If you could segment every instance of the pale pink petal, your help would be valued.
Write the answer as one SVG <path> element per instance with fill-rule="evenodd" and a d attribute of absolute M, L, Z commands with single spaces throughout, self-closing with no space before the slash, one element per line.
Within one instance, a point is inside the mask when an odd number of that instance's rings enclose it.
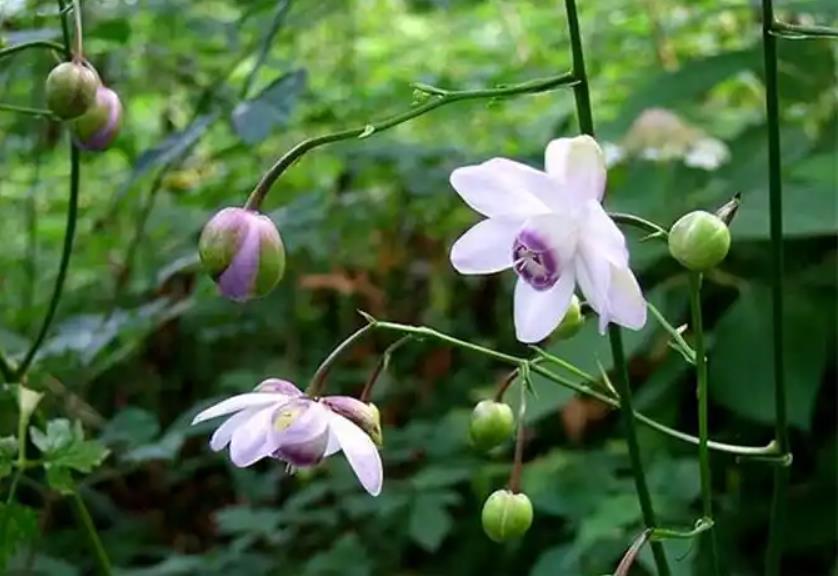
<path fill-rule="evenodd" d="M 276 451 L 276 446 L 272 439 L 271 431 L 273 415 L 276 411 L 276 406 L 268 406 L 267 408 L 263 408 L 242 424 L 233 432 L 230 444 L 230 458 L 237 467 L 247 467 Z"/>
<path fill-rule="evenodd" d="M 259 392 L 264 392 L 284 394 L 290 398 L 301 396 L 303 393 L 291 382 L 286 380 L 275 378 L 268 378 L 259 383 L 256 387 L 255 390 Z"/>
<path fill-rule="evenodd" d="M 230 441 L 233 434 L 237 428 L 258 412 L 259 408 L 248 408 L 238 412 L 231 416 L 220 425 L 212 435 L 210 442 L 210 446 L 213 451 L 219 451 L 225 448 Z"/>
<path fill-rule="evenodd" d="M 522 219 L 532 215 L 547 212 L 549 207 L 539 198 L 548 197 L 556 186 L 545 173 L 520 163 L 503 158 L 495 158 L 481 164 L 454 169 L 450 177 L 451 184 L 464 201 L 476 211 L 490 218 L 503 217 Z"/>
<path fill-rule="evenodd" d="M 631 270 L 627 267 L 622 268 L 611 265 L 611 279 L 608 294 L 610 316 L 612 321 L 627 328 L 638 330 L 646 324 L 647 305 L 636 279 Z"/>
<path fill-rule="evenodd" d="M 590 200 L 586 203 L 586 214 L 584 222 L 581 226 L 583 231 L 581 242 L 595 245 L 594 249 L 618 267 L 624 267 L 628 265 L 629 254 L 627 249 L 625 237 L 598 201 Z"/>
<path fill-rule="evenodd" d="M 574 287 L 574 274 L 572 269 L 564 272 L 550 289 L 540 291 L 535 289 L 524 280 L 519 278 L 515 287 L 514 300 L 514 322 L 518 340 L 525 343 L 535 343 L 544 339 L 552 333 L 562 320 L 569 306 Z"/>
<path fill-rule="evenodd" d="M 254 392 L 237 395 L 226 399 L 200 412 L 193 418 L 192 425 L 220 416 L 248 408 L 284 403 L 289 398 L 282 394 Z"/>
<path fill-rule="evenodd" d="M 504 218 L 489 218 L 479 222 L 463 234 L 454 244 L 451 249 L 450 258 L 455 269 L 462 274 L 487 274 L 502 271 L 512 266 L 512 250 L 515 237 L 523 221 Z"/>
<path fill-rule="evenodd" d="M 545 152 L 545 167 L 548 174 L 562 185 L 562 189 L 567 191 L 578 202 L 590 199 L 601 201 L 604 193 L 606 181 L 606 166 L 604 156 L 599 146 L 593 138 L 587 135 L 583 135 L 573 138 L 561 138 L 551 141 L 548 145 Z"/>
<path fill-rule="evenodd" d="M 383 469 L 381 459 L 376 446 L 367 434 L 353 423 L 339 414 L 331 413 L 330 418 L 330 428 L 358 479 L 367 492 L 374 496 L 379 495 L 382 487 L 383 479 Z"/>
<path fill-rule="evenodd" d="M 587 302 L 599 316 L 599 331 L 604 334 L 605 328 L 610 320 L 610 313 L 608 303 L 609 288 L 611 279 L 611 266 L 607 259 L 600 254 L 587 243 L 581 242 L 575 261 L 574 268 L 577 282 Z"/>

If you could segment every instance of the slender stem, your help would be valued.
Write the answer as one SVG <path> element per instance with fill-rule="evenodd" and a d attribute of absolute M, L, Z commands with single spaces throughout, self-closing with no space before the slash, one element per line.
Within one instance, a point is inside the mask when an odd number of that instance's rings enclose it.
<path fill-rule="evenodd" d="M 102 543 L 94 523 L 83 500 L 77 491 L 74 491 L 70 497 L 72 504 L 83 529 L 86 534 L 97 563 L 99 573 L 105 576 L 109 576 L 113 573 L 110 561 Z"/>
<path fill-rule="evenodd" d="M 697 387 L 699 442 L 700 478 L 701 490 L 702 512 L 705 518 L 713 518 L 712 505 L 712 482 L 708 441 L 709 430 L 708 423 L 708 386 L 707 367 L 700 296 L 701 282 L 701 273 L 690 273 L 690 301 L 692 317 L 692 328 L 695 345 L 695 360 Z M 709 531 L 705 539 L 705 547 L 709 556 L 710 565 L 713 574 L 719 574 L 718 558 L 715 531 Z"/>
<path fill-rule="evenodd" d="M 577 82 L 572 74 L 563 74 L 516 84 L 487 89 L 453 91 L 420 84 L 413 85 L 415 89 L 430 96 L 425 102 L 390 118 L 354 128 L 314 137 L 301 141 L 287 152 L 266 172 L 249 197 L 244 207 L 251 210 L 258 210 L 273 184 L 293 163 L 309 151 L 327 144 L 354 138 L 365 138 L 411 120 L 442 106 L 459 101 L 492 98 L 504 98 L 524 94 L 533 94 L 552 90 L 562 86 L 571 86 Z"/>
<path fill-rule="evenodd" d="M 37 336 L 18 367 L 14 377 L 18 380 L 24 375 L 44 340 L 54 317 L 62 294 L 73 246 L 76 226 L 78 207 L 80 175 L 80 164 L 79 151 L 70 139 L 70 161 L 71 165 L 70 182 L 70 194 L 63 248 L 58 271 L 50 301 L 44 318 Z"/>
<path fill-rule="evenodd" d="M 653 529 L 645 528 L 635 540 L 626 552 L 613 574 L 613 576 L 628 576 L 630 570 L 637 556 L 650 537 Z"/>
<path fill-rule="evenodd" d="M 621 398 L 623 420 L 636 487 L 645 525 L 652 529 L 656 527 L 656 520 L 651 498 L 646 481 L 635 428 L 635 419 L 626 361 L 624 355 L 620 328 L 612 324 L 609 328 L 609 337 L 615 370 L 616 388 Z M 582 133 L 594 136 L 594 126 L 580 30 L 575 0 L 565 0 L 571 48 L 573 75 L 579 82 L 573 87 L 579 128 Z M 669 576 L 670 571 L 663 547 L 658 541 L 651 544 L 657 570 L 660 576 Z"/>
<path fill-rule="evenodd" d="M 493 398 L 495 402 L 502 402 L 506 392 L 515 380 L 520 374 L 520 367 L 510 372 L 500 383 L 497 389 Z"/>
<path fill-rule="evenodd" d="M 16 105 L 3 103 L 0 103 L 0 111 L 5 111 L 9 112 L 48 118 L 51 119 L 57 119 L 50 110 Z"/>
<path fill-rule="evenodd" d="M 359 397 L 362 402 L 368 402 L 372 393 L 372 391 L 381 374 L 387 370 L 392 354 L 399 348 L 414 338 L 412 335 L 405 335 L 394 343 L 387 347 L 373 371 L 370 375 Z"/>
<path fill-rule="evenodd" d="M 509 355 L 462 340 L 424 326 L 415 326 L 375 320 L 370 318 L 370 324 L 375 328 L 405 334 L 411 334 L 421 337 L 430 337 L 456 347 L 472 351 L 517 367 L 527 363 L 531 371 L 538 374 L 555 383 L 580 393 L 594 398 L 614 408 L 621 409 L 620 401 L 590 387 L 565 378 L 553 372 L 539 363 L 539 358 L 528 361 L 524 358 Z M 758 459 L 785 464 L 784 455 L 778 454 L 774 442 L 759 447 L 738 445 L 709 441 L 708 445 L 712 450 L 732 454 L 743 458 Z M 699 439 L 686 433 L 676 430 L 658 422 L 639 412 L 633 412 L 638 421 L 668 436 L 698 446 Z"/>
<path fill-rule="evenodd" d="M 520 386 L 520 398 L 517 422 L 516 438 L 513 465 L 508 486 L 510 491 L 514 494 L 520 493 L 520 486 L 523 467 L 523 452 L 525 436 L 524 420 L 526 415 L 526 395 L 529 382 L 529 371 L 527 363 L 523 363 L 519 369 L 522 379 Z"/>
<path fill-rule="evenodd" d="M 629 225 L 650 233 L 654 238 L 660 238 L 665 241 L 668 237 L 668 231 L 659 225 L 641 217 L 631 214 L 610 212 L 609 215 L 616 223 L 621 224 Z"/>
<path fill-rule="evenodd" d="M 576 376 L 593 384 L 597 384 L 599 381 L 591 375 L 585 371 L 580 369 L 571 363 L 556 356 L 537 346 L 531 346 L 540 356 L 551 363 L 556 365 L 568 371 Z"/>
<path fill-rule="evenodd" d="M 786 407 L 785 373 L 783 349 L 783 278 L 784 270 L 780 128 L 776 37 L 771 33 L 775 23 L 772 0 L 762 0 L 762 23 L 765 76 L 766 110 L 768 133 L 769 193 L 771 251 L 772 319 L 772 341 L 774 380 L 775 424 L 775 438 L 780 454 L 789 453 Z M 778 576 L 780 572 L 786 510 L 786 490 L 788 482 L 788 467 L 778 467 L 774 473 L 774 485 L 765 572 L 766 576 Z"/>
<path fill-rule="evenodd" d="M 825 38 L 838 38 L 838 29 L 826 26 L 789 24 L 775 20 L 771 25 L 769 33 L 775 36 L 790 39 Z"/>
<path fill-rule="evenodd" d="M 329 371 L 338 358 L 357 341 L 373 328 L 373 325 L 368 323 L 363 326 L 340 343 L 319 366 L 315 372 L 306 391 L 308 395 L 314 397 L 320 395 L 324 383 Z"/>
<path fill-rule="evenodd" d="M 690 539 L 712 529 L 715 523 L 711 518 L 703 517 L 696 521 L 694 528 L 687 530 L 679 530 L 663 528 L 657 528 L 653 530 L 650 536 L 650 540 L 681 539 Z"/>
<path fill-rule="evenodd" d="M 73 0 L 74 23 L 75 27 L 75 47 L 76 55 L 79 59 L 83 59 L 83 39 L 82 18 L 82 14 L 80 0 Z"/>
<path fill-rule="evenodd" d="M 72 60 L 71 38 L 69 24 L 66 15 L 67 7 L 66 0 L 57 0 L 59 8 L 60 19 L 62 31 L 63 43 L 63 51 L 65 60 L 69 61 Z"/>
<path fill-rule="evenodd" d="M 21 43 L 1 49 L 0 50 L 0 59 L 13 55 L 18 52 L 33 48 L 43 48 L 63 52 L 63 46 L 60 44 L 55 42 L 43 40 L 37 40 L 35 41 L 25 42 Z"/>

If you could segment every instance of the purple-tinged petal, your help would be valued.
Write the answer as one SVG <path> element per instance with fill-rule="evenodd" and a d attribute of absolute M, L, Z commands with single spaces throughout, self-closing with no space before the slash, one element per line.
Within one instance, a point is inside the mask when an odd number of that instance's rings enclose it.
<path fill-rule="evenodd" d="M 250 418 L 236 428 L 232 435 L 230 446 L 230 458 L 237 467 L 246 467 L 270 455 L 277 449 L 271 433 L 272 418 L 277 409 L 273 406 L 269 406 L 258 411 Z"/>
<path fill-rule="evenodd" d="M 265 406 L 273 404 L 281 404 L 287 401 L 288 397 L 281 394 L 265 393 L 245 393 L 228 398 L 200 412 L 193 418 L 192 425 L 220 416 L 221 416 L 247 408 Z"/>
<path fill-rule="evenodd" d="M 268 378 L 259 383 L 254 390 L 255 392 L 272 393 L 277 393 L 282 394 L 290 398 L 301 396 L 303 393 L 291 382 L 286 380 L 275 378 Z"/>
<path fill-rule="evenodd" d="M 73 121 L 73 138 L 76 145 L 85 150 L 92 151 L 100 151 L 106 149 L 115 138 L 119 131 L 122 115 L 122 104 L 116 92 L 101 85 L 97 90 L 95 103 L 87 113 Z"/>
<path fill-rule="evenodd" d="M 509 218 L 489 218 L 479 222 L 463 234 L 454 244 L 451 249 L 450 258 L 455 269 L 462 274 L 488 274 L 501 271 L 513 266 L 511 248 L 517 233 L 523 221 Z"/>
<path fill-rule="evenodd" d="M 219 451 L 225 448 L 229 443 L 235 430 L 256 414 L 260 408 L 248 408 L 232 415 L 219 426 L 213 434 L 210 441 L 210 448 L 214 451 Z"/>
<path fill-rule="evenodd" d="M 274 413 L 272 419 L 271 434 L 273 443 L 276 447 L 276 456 L 298 467 L 315 465 L 324 457 L 328 442 L 329 410 L 319 403 L 306 398 L 297 398 L 284 405 Z"/>
<path fill-rule="evenodd" d="M 321 399 L 321 402 L 331 410 L 347 418 L 358 426 L 371 437 L 374 443 L 378 446 L 382 446 L 382 437 L 380 421 L 380 414 L 378 409 L 374 404 L 363 402 L 353 397 L 336 395 L 338 396 L 328 396 Z"/>
<path fill-rule="evenodd" d="M 596 141 L 587 134 L 573 138 L 561 138 L 551 141 L 548 145 L 545 152 L 545 167 L 548 174 L 561 184 L 562 189 L 566 191 L 578 204 L 590 199 L 601 201 L 605 190 L 606 178 L 606 166 L 603 153 Z"/>
<path fill-rule="evenodd" d="M 572 297 L 574 286 L 574 273 L 572 269 L 564 272 L 552 287 L 546 290 L 539 290 L 530 285 L 525 279 L 519 278 L 515 286 L 514 301 L 514 322 L 518 340 L 525 343 L 536 343 L 546 338 L 557 328 L 567 311 Z"/>
<path fill-rule="evenodd" d="M 259 229 L 253 225 L 249 225 L 231 263 L 218 279 L 219 289 L 224 296 L 235 301 L 243 301 L 248 299 L 255 281 L 259 266 L 260 248 L 260 236 Z"/>
<path fill-rule="evenodd" d="M 611 265 L 611 280 L 608 293 L 609 309 L 612 321 L 629 329 L 638 330 L 645 325 L 647 317 L 647 305 L 637 281 L 629 267 L 621 268 Z"/>
<path fill-rule="evenodd" d="M 503 158 L 494 158 L 481 164 L 454 169 L 450 177 L 451 185 L 470 207 L 489 218 L 502 217 L 522 219 L 537 214 L 549 212 L 548 207 L 540 197 L 549 196 L 556 184 L 544 173 L 526 165 Z"/>
<path fill-rule="evenodd" d="M 368 435 L 351 421 L 336 413 L 330 413 L 330 428 L 354 472 L 364 488 L 373 496 L 380 494 L 383 481 L 383 469 L 381 459 L 376 446 Z"/>

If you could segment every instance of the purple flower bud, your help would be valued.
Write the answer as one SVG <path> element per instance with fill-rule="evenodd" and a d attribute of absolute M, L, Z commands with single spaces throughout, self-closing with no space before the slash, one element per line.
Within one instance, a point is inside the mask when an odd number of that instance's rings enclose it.
<path fill-rule="evenodd" d="M 67 120 L 81 116 L 95 103 L 97 89 L 100 84 L 97 74 L 90 68 L 79 62 L 64 62 L 54 67 L 49 74 L 46 81 L 46 99 L 48 107 L 55 115 L 62 119 Z"/>
<path fill-rule="evenodd" d="M 322 398 L 321 402 L 334 412 L 343 416 L 351 421 L 361 428 L 373 441 L 377 446 L 381 447 L 383 442 L 380 420 L 380 414 L 378 409 L 373 403 L 365 403 L 355 398 L 347 396 L 328 396 Z"/>
<path fill-rule="evenodd" d="M 215 215 L 205 226 L 199 239 L 199 252 L 202 263 L 217 284 L 223 296 L 234 301 L 243 301 L 264 296 L 270 292 L 283 276 L 285 265 L 285 254 L 284 247 L 277 229 L 269 218 L 256 212 L 240 208 L 225 208 Z"/>
<path fill-rule="evenodd" d="M 120 131 L 122 116 L 122 104 L 116 92 L 104 86 L 100 86 L 97 91 L 95 101 L 91 107 L 81 116 L 72 121 L 72 132 L 74 140 L 81 149 L 92 151 L 100 151 L 108 148 Z"/>

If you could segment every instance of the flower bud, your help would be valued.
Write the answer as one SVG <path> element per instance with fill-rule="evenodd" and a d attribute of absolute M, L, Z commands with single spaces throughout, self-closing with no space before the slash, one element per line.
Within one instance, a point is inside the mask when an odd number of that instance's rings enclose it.
<path fill-rule="evenodd" d="M 702 271 L 707 270 L 717 265 L 724 260 L 729 249 L 731 239 L 729 229 L 719 217 L 704 211 L 694 211 L 684 216 L 677 221 L 670 230 L 668 243 L 671 255 L 688 269 L 695 271 Z"/>
<path fill-rule="evenodd" d="M 46 99 L 48 107 L 55 115 L 62 119 L 67 120 L 78 117 L 85 113 L 95 103 L 97 90 L 100 84 L 97 74 L 90 68 L 78 62 L 64 62 L 53 68 L 46 79 Z"/>
<path fill-rule="evenodd" d="M 121 127 L 122 111 L 121 102 L 116 92 L 101 85 L 97 90 L 95 101 L 91 107 L 81 116 L 71 121 L 73 138 L 77 145 L 84 150 L 95 151 L 105 150 L 117 136 Z"/>
<path fill-rule="evenodd" d="M 494 541 L 500 543 L 523 536 L 532 524 L 533 516 L 533 509 L 529 498 L 523 493 L 513 494 L 510 490 L 502 489 L 491 494 L 484 504 L 481 517 L 483 528 L 488 537 Z"/>
<path fill-rule="evenodd" d="M 355 398 L 347 396 L 325 396 L 320 401 L 327 406 L 334 412 L 350 420 L 366 432 L 377 446 L 381 447 L 383 441 L 380 420 L 380 413 L 377 407 L 372 403 L 365 403 Z"/>
<path fill-rule="evenodd" d="M 471 415 L 470 428 L 470 435 L 473 445 L 480 450 L 486 451 L 500 444 L 511 437 L 514 427 L 514 418 L 513 413 L 509 405 L 491 400 L 483 400 L 476 405 Z"/>
<path fill-rule="evenodd" d="M 205 226 L 199 239 L 199 254 L 205 268 L 217 284 L 223 296 L 235 301 L 243 301 L 264 296 L 276 285 L 283 275 L 285 266 L 285 253 L 283 244 L 276 228 L 269 218 L 256 212 L 240 208 L 225 208 L 215 215 Z"/>
<path fill-rule="evenodd" d="M 584 324 L 585 319 L 582 313 L 580 301 L 574 293 L 571 298 L 571 302 L 565 315 L 558 327 L 553 333 L 553 337 L 557 339 L 568 339 L 577 334 Z"/>

